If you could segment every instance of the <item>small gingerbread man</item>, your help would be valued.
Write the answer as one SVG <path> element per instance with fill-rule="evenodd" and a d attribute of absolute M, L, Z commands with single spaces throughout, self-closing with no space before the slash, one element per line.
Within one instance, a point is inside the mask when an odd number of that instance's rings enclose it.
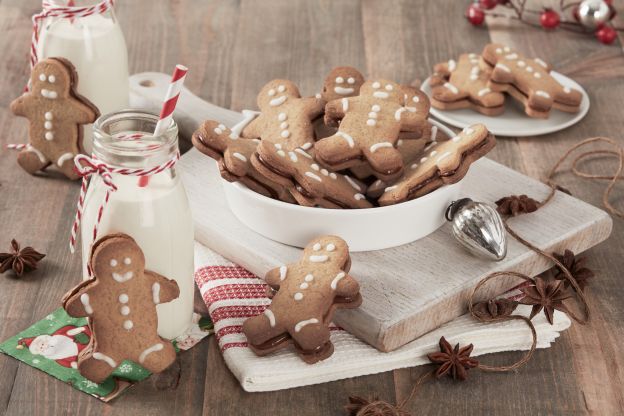
<path fill-rule="evenodd" d="M 99 115 L 98 109 L 85 98 L 79 95 L 76 91 L 78 80 L 75 68 L 68 60 L 61 58 L 48 58 L 38 62 L 32 69 L 30 90 L 11 103 L 11 110 L 15 115 L 25 117 L 30 121 L 29 134 L 29 144 L 18 155 L 18 163 L 23 169 L 32 174 L 45 168 L 51 164 L 55 164 L 68 179 L 77 179 L 78 176 L 74 170 L 74 157 L 82 151 L 83 124 L 93 123 Z"/>
<path fill-rule="evenodd" d="M 381 179 L 391 180 L 401 175 L 403 167 L 401 154 L 395 147 L 400 131 L 415 131 L 422 126 L 422 118 L 413 106 L 404 106 L 405 100 L 404 91 L 400 86 L 389 80 L 366 81 L 361 87 L 359 96 L 330 101 L 326 106 L 326 117 L 332 119 L 342 119 L 338 131 L 332 136 L 320 140 L 315 145 L 317 161 L 334 170 L 340 170 L 360 164 L 363 157 L 370 164 L 376 176 Z"/>
<path fill-rule="evenodd" d="M 88 317 L 93 335 L 91 344 L 79 358 L 78 365 L 79 372 L 86 378 L 100 384 L 126 359 L 134 361 L 153 373 L 161 372 L 175 361 L 176 353 L 171 342 L 158 336 L 158 321 L 156 305 L 172 301 L 180 295 L 177 283 L 151 271 L 145 270 L 145 259 L 142 250 L 132 238 L 125 234 L 110 234 L 101 238 L 93 245 L 89 264 L 94 276 L 92 279 L 82 282 L 64 297 L 63 306 L 69 315 L 75 317 Z"/>
<path fill-rule="evenodd" d="M 243 330 L 247 337 L 251 349 L 258 355 L 265 355 L 282 348 L 294 341 L 295 347 L 304 361 L 311 364 L 327 358 L 333 354 L 333 345 L 330 340 L 329 325 L 336 308 L 357 308 L 362 302 L 357 281 L 347 274 L 350 267 L 350 258 L 346 242 L 337 236 L 324 236 L 314 240 L 304 249 L 302 258 L 299 262 L 279 267 L 268 272 L 265 278 L 266 283 L 276 292 L 273 296 L 271 305 L 260 315 L 247 319 L 243 325 Z"/>
<path fill-rule="evenodd" d="M 297 87 L 292 81 L 277 79 L 266 84 L 257 96 L 257 103 L 261 114 L 242 130 L 243 137 L 250 139 L 259 139 L 282 145 L 287 150 L 293 150 L 298 147 L 308 150 L 314 145 L 314 130 L 313 121 L 323 114 L 323 100 L 315 97 L 302 98 Z"/>

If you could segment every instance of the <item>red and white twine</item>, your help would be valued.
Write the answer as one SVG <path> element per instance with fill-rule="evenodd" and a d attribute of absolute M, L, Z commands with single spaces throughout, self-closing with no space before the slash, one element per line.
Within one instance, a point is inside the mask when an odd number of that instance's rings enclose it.
<path fill-rule="evenodd" d="M 37 47 L 39 41 L 40 25 L 43 20 L 49 17 L 57 17 L 69 19 L 84 17 L 96 14 L 102 14 L 114 6 L 114 0 L 104 0 L 97 4 L 90 6 L 79 7 L 73 6 L 73 2 L 70 2 L 66 5 L 61 5 L 54 1 L 46 0 L 42 0 L 42 12 L 32 16 L 33 32 L 31 39 L 30 62 L 32 68 L 38 62 Z"/>
<path fill-rule="evenodd" d="M 74 158 L 75 170 L 82 178 L 81 189 L 77 205 L 77 209 L 73 225 L 72 225 L 70 241 L 70 251 L 74 254 L 77 240 L 77 234 L 83 214 L 85 197 L 87 190 L 89 178 L 95 174 L 100 176 L 106 189 L 105 197 L 98 209 L 95 223 L 93 229 L 93 240 L 95 241 L 97 237 L 98 229 L 105 208 L 110 198 L 111 193 L 117 191 L 117 187 L 113 181 L 112 174 L 118 174 L 128 176 L 146 177 L 152 175 L 157 174 L 171 168 L 176 164 L 180 157 L 179 151 L 173 158 L 163 164 L 147 169 L 144 168 L 136 169 L 123 168 L 110 166 L 98 160 L 94 157 L 89 157 L 85 155 L 78 155 Z"/>

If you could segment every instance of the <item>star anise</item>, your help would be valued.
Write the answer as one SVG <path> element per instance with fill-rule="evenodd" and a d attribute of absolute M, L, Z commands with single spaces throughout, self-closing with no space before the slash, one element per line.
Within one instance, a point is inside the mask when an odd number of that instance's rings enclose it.
<path fill-rule="evenodd" d="M 481 318 L 488 320 L 490 319 L 510 316 L 514 311 L 518 304 L 518 302 L 506 299 L 491 299 L 487 301 L 478 302 L 473 305 L 474 314 Z"/>
<path fill-rule="evenodd" d="M 548 322 L 552 325 L 553 321 L 554 310 L 559 310 L 567 314 L 567 309 L 563 303 L 564 300 L 570 298 L 570 294 L 566 291 L 562 280 L 552 280 L 547 282 L 543 277 L 538 276 L 534 279 L 536 284 L 520 288 L 520 291 L 524 293 L 525 297 L 518 302 L 527 305 L 533 305 L 529 319 L 531 319 L 543 310 L 547 318 Z"/>
<path fill-rule="evenodd" d="M 12 239 L 10 252 L 6 253 L 0 253 L 0 273 L 4 273 L 10 269 L 14 271 L 17 276 L 20 276 L 24 273 L 33 270 L 37 268 L 37 262 L 44 258 L 45 255 L 38 252 L 31 247 L 27 247 L 20 249 L 19 243 L 14 239 Z"/>
<path fill-rule="evenodd" d="M 376 398 L 369 399 L 358 396 L 350 396 L 348 404 L 343 407 L 348 416 L 410 416 L 410 413 L 391 404 Z"/>
<path fill-rule="evenodd" d="M 512 216 L 516 216 L 520 214 L 535 212 L 539 207 L 539 202 L 525 195 L 512 195 L 496 200 L 497 210 L 501 215 Z"/>
<path fill-rule="evenodd" d="M 570 250 L 566 249 L 563 254 L 553 253 L 553 256 L 567 268 L 570 273 L 576 280 L 581 290 L 584 290 L 590 280 L 595 276 L 593 271 L 586 267 L 585 268 L 586 257 L 578 257 Z M 555 266 L 554 278 L 558 280 L 563 280 L 566 288 L 570 286 L 569 280 L 568 282 L 563 271 L 559 266 Z"/>
<path fill-rule="evenodd" d="M 454 379 L 466 380 L 467 376 L 467 370 L 478 366 L 478 361 L 470 357 L 473 348 L 473 344 L 466 345 L 460 349 L 458 344 L 453 348 L 449 342 L 442 336 L 439 342 L 440 352 L 431 353 L 427 355 L 431 363 L 440 364 L 434 375 L 439 378 L 447 374 Z"/>

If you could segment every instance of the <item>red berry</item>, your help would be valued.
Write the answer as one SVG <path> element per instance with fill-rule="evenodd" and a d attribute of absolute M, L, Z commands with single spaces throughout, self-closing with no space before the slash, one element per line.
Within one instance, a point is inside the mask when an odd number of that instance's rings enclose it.
<path fill-rule="evenodd" d="M 492 9 L 498 5 L 498 0 L 479 0 L 479 5 L 481 9 L 483 9 L 487 10 Z"/>
<path fill-rule="evenodd" d="M 540 19 L 540 23 L 544 29 L 553 29 L 558 26 L 560 22 L 560 18 L 558 13 L 551 9 L 547 9 L 542 12 Z"/>
<path fill-rule="evenodd" d="M 470 23 L 476 26 L 480 25 L 484 22 L 485 18 L 485 14 L 478 4 L 472 3 L 466 11 L 466 17 Z"/>
<path fill-rule="evenodd" d="M 595 32 L 596 36 L 599 41 L 604 44 L 609 44 L 613 43 L 617 36 L 617 34 L 616 30 L 609 26 L 604 26 Z"/>

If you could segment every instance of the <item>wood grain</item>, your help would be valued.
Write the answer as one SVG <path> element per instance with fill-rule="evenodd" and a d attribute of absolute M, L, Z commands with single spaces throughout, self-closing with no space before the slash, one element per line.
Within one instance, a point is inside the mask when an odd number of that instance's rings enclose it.
<path fill-rule="evenodd" d="M 624 61 L 621 32 L 614 46 L 601 46 L 594 38 L 561 31 L 547 32 L 501 20 L 490 20 L 484 28 L 472 28 L 461 15 L 468 2 L 453 0 L 424 1 L 322 0 L 172 0 L 166 1 L 118 0 L 118 14 L 130 52 L 131 73 L 147 71 L 169 72 L 178 61 L 191 67 L 186 86 L 206 100 L 236 110 L 252 107 L 259 87 L 270 78 L 285 77 L 297 82 L 305 95 L 318 91 L 325 73 L 334 65 L 351 64 L 370 74 L 394 77 L 403 82 L 426 78 L 432 65 L 465 51 L 479 51 L 490 39 L 509 43 L 513 47 L 549 60 L 558 70 L 579 80 L 589 92 L 593 107 L 581 124 L 544 138 L 501 139 L 490 157 L 538 179 L 565 148 L 585 137 L 605 134 L 624 144 L 621 111 L 624 105 Z M 415 414 L 448 415 L 622 414 L 624 410 L 624 349 L 624 316 L 622 274 L 624 267 L 624 221 L 616 218 L 611 239 L 586 253 L 598 275 L 588 294 L 593 307 L 593 321 L 585 326 L 574 325 L 551 349 L 539 351 L 528 365 L 514 374 L 487 374 L 471 371 L 469 383 L 460 384 L 445 380 L 423 386 L 409 407 Z M 104 404 L 10 358 L 0 355 L 0 411 L 6 415 L 101 414 L 130 415 L 144 414 L 267 415 L 339 415 L 348 394 L 377 395 L 386 400 L 405 397 L 423 368 L 396 371 L 318 386 L 264 394 L 244 394 L 223 363 L 213 338 L 182 355 L 182 380 L 176 391 L 156 391 L 150 382 L 140 384 L 112 404 Z M 14 152 L 0 151 L 0 246 L 5 246 L 13 236 L 49 254 L 39 271 L 19 280 L 0 275 L 0 339 L 8 338 L 57 307 L 61 295 L 79 279 L 80 256 L 69 256 L 66 242 L 79 186 L 56 178 L 32 178 L 16 167 Z M 0 52 L 0 124 L 3 128 L 0 144 L 25 142 L 26 122 L 11 115 L 7 104 L 20 93 L 27 77 L 31 14 L 40 9 L 39 0 L 0 0 Z M 563 173 L 560 181 L 578 197 L 599 207 L 604 184 L 582 181 Z M 586 166 L 594 172 L 607 174 L 613 171 L 613 164 L 597 160 Z M 514 352 L 482 358 L 490 363 L 501 364 L 518 358 Z M 624 0 L 616 0 L 618 25 L 623 23 Z M 621 205 L 624 187 L 619 186 L 615 195 Z"/>

